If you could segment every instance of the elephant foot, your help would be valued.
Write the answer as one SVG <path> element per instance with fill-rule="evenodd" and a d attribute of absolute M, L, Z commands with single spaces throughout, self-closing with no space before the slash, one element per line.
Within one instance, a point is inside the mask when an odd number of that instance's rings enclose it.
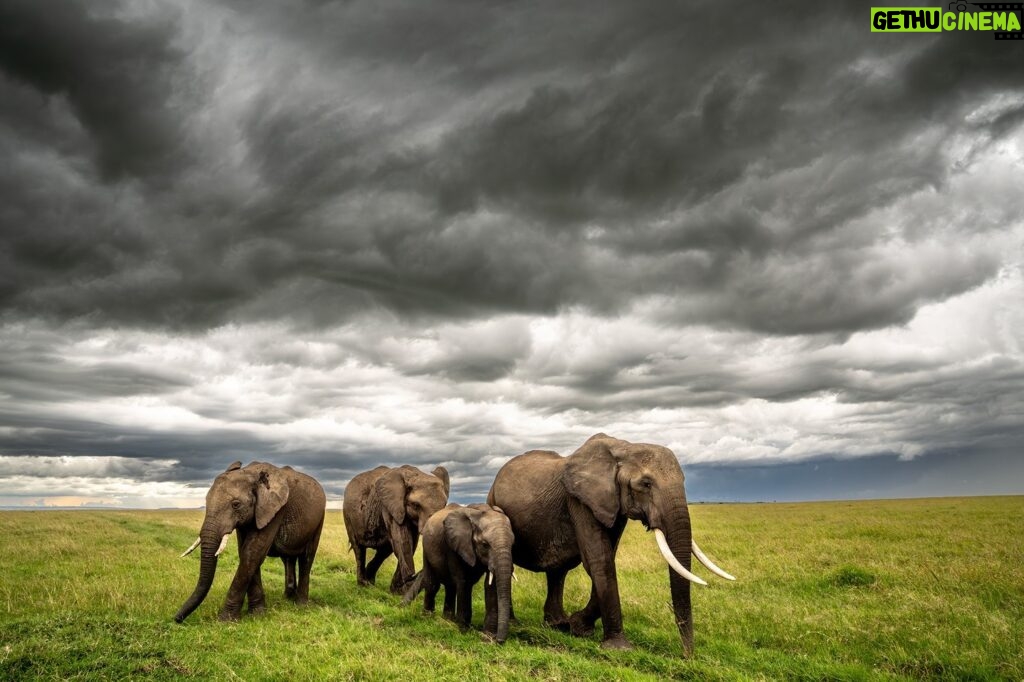
<path fill-rule="evenodd" d="M 373 579 L 361 578 L 357 578 L 357 585 L 361 587 L 369 587 L 374 586 L 375 582 Z"/>
<path fill-rule="evenodd" d="M 250 605 L 249 610 L 250 615 L 258 616 L 263 614 L 266 612 L 266 608 L 264 604 L 258 604 L 254 606 Z"/>
<path fill-rule="evenodd" d="M 578 613 L 572 615 L 568 621 L 569 631 L 573 636 L 580 637 L 591 637 L 595 630 L 593 621 L 589 621 Z"/>
<path fill-rule="evenodd" d="M 238 622 L 240 619 L 240 611 L 224 609 L 218 614 L 218 619 L 222 622 Z"/>
<path fill-rule="evenodd" d="M 619 633 L 603 640 L 600 648 L 618 650 L 632 650 L 634 647 L 623 634 Z"/>
<path fill-rule="evenodd" d="M 559 617 L 551 617 L 545 616 L 544 621 L 544 626 L 563 632 L 570 632 L 570 622 L 565 616 Z"/>
<path fill-rule="evenodd" d="M 488 642 L 486 643 L 504 644 L 505 640 L 503 639 L 498 639 L 496 631 L 486 631 L 486 630 L 481 633 L 481 641 Z"/>
<path fill-rule="evenodd" d="M 403 581 L 393 581 L 390 587 L 390 593 L 397 595 L 404 595 L 413 585 L 415 581 L 415 575 L 413 577 Z"/>
<path fill-rule="evenodd" d="M 296 595 L 293 601 L 299 606 L 304 606 L 308 605 L 308 600 L 309 602 L 308 596 L 300 595 Z"/>

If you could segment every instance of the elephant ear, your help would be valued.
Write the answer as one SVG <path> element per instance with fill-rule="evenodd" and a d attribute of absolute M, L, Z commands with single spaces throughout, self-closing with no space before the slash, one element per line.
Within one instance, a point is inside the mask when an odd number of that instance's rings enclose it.
<path fill-rule="evenodd" d="M 442 466 L 438 466 L 430 473 L 442 481 L 446 496 L 450 494 L 450 481 L 449 474 L 446 468 Z"/>
<path fill-rule="evenodd" d="M 225 473 L 240 469 L 242 465 L 241 461 L 236 461 L 231 464 L 225 469 Z"/>
<path fill-rule="evenodd" d="M 616 481 L 617 463 L 610 446 L 617 441 L 603 434 L 597 434 L 586 441 L 578 450 L 568 457 L 563 476 L 563 482 L 568 493 L 588 507 L 599 521 L 607 527 L 612 527 L 620 511 L 619 493 Z"/>
<path fill-rule="evenodd" d="M 444 521 L 443 525 L 448 546 L 457 553 L 460 558 L 469 566 L 474 566 L 476 562 L 476 556 L 472 541 L 473 527 L 471 522 L 463 510 L 457 510 L 448 514 Z"/>
<path fill-rule="evenodd" d="M 393 469 L 377 480 L 375 486 L 377 494 L 384 508 L 398 524 L 403 524 L 406 514 L 405 502 L 406 492 L 406 481 L 401 469 Z"/>
<path fill-rule="evenodd" d="M 256 523 L 258 529 L 264 528 L 280 510 L 287 501 L 289 496 L 289 487 L 284 475 L 278 471 L 263 469 L 259 474 L 256 485 L 256 507 L 255 511 Z"/>

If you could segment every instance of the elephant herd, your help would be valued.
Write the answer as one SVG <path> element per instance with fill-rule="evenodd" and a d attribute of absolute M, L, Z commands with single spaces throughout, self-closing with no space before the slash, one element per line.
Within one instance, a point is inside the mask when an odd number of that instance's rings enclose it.
<path fill-rule="evenodd" d="M 690 583 L 707 584 L 690 571 L 692 556 L 721 578 L 735 579 L 708 559 L 693 539 L 681 468 L 673 451 L 661 446 L 622 440 L 596 433 L 569 457 L 537 449 L 510 459 L 498 472 L 484 504 L 448 504 L 449 476 L 443 466 L 426 473 L 412 466 L 379 467 L 355 476 L 345 490 L 343 505 L 345 526 L 356 561 L 356 581 L 361 586 L 373 585 L 382 562 L 393 553 L 398 563 L 389 588 L 407 604 L 424 592 L 424 610 L 434 611 L 437 592 L 445 587 L 443 614 L 466 628 L 470 625 L 472 587 L 486 575 L 484 633 L 499 643 L 507 639 L 512 612 L 511 594 L 514 566 L 547 574 L 544 624 L 582 636 L 592 635 L 597 619 L 603 621 L 603 647 L 630 648 L 623 629 L 615 560 L 618 544 L 628 519 L 640 520 L 653 533 L 669 569 L 671 601 L 685 656 L 693 652 L 693 632 Z M 259 567 L 267 556 L 281 557 L 285 568 L 285 596 L 299 603 L 307 602 L 310 574 L 325 516 L 326 497 L 318 481 L 291 468 L 255 462 L 243 467 L 237 461 L 216 478 L 207 495 L 205 518 L 198 538 L 182 557 L 201 547 L 200 573 L 195 589 L 174 617 L 181 623 L 205 598 L 212 584 L 218 558 L 232 532 L 238 533 L 239 565 L 219 616 L 223 620 L 238 620 L 244 599 L 253 614 L 266 608 Z M 563 588 L 567 572 L 582 563 L 592 582 L 588 604 L 569 616 L 563 606 Z M 412 559 L 420 538 L 423 542 L 423 567 L 417 574 Z M 376 550 L 367 562 L 367 549 Z"/>

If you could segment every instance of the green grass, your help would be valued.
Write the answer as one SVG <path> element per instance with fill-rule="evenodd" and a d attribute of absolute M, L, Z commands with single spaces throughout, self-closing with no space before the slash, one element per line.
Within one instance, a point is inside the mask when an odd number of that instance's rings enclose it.
<path fill-rule="evenodd" d="M 695 657 L 684 661 L 670 610 L 666 570 L 651 536 L 631 523 L 621 545 L 618 564 L 626 633 L 636 647 L 627 653 L 599 649 L 599 636 L 581 640 L 540 626 L 544 578 L 521 570 L 512 596 L 519 619 L 503 647 L 483 642 L 476 631 L 462 633 L 449 622 L 422 614 L 421 601 L 406 609 L 384 589 L 395 563 L 385 563 L 378 588 L 358 589 L 339 511 L 330 511 L 311 583 L 311 604 L 304 609 L 284 601 L 282 564 L 269 558 L 263 569 L 269 609 L 261 618 L 245 615 L 239 624 L 222 624 L 215 619 L 238 559 L 232 543 L 206 602 L 181 626 L 171 618 L 196 583 L 198 558 L 177 558 L 196 536 L 202 512 L 160 511 L 0 512 L 0 679 L 333 679 L 460 680 L 507 679 L 874 680 L 879 679 L 1024 680 L 1024 497 L 984 498 L 790 504 L 696 505 L 690 509 L 700 546 L 739 579 L 733 584 L 711 577 L 709 588 L 694 587 Z M 566 584 L 566 608 L 581 607 L 590 589 L 584 573 L 577 569 Z M 475 624 L 482 620 L 482 597 L 477 594 Z"/>

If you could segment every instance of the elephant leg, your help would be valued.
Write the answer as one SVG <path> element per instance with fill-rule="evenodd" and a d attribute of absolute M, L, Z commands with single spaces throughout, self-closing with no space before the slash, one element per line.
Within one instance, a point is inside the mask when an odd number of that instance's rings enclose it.
<path fill-rule="evenodd" d="M 440 587 L 440 583 L 431 576 L 428 576 L 425 589 L 424 602 L 424 612 L 434 613 L 436 606 L 436 597 Z"/>
<path fill-rule="evenodd" d="M 592 580 L 590 597 L 585 607 L 570 616 L 570 631 L 574 636 L 589 637 L 593 635 L 596 621 L 601 617 L 601 608 L 596 587 Z M 618 523 L 611 531 L 610 535 L 613 557 L 617 552 L 618 545 L 625 523 Z"/>
<path fill-rule="evenodd" d="M 352 547 L 355 557 L 355 562 L 357 585 L 362 586 L 367 586 L 372 583 L 366 579 L 366 547 L 353 543 Z"/>
<path fill-rule="evenodd" d="M 389 586 L 389 591 L 393 594 L 400 594 L 403 590 L 403 586 L 405 582 L 401 569 L 397 567 Z"/>
<path fill-rule="evenodd" d="M 308 603 L 308 597 L 312 560 L 313 559 L 304 554 L 297 557 L 298 569 L 298 582 L 294 600 L 297 604 L 304 605 Z"/>
<path fill-rule="evenodd" d="M 446 619 L 455 620 L 456 596 L 456 586 L 450 581 L 444 582 L 445 596 L 443 610 L 443 615 Z"/>
<path fill-rule="evenodd" d="M 468 629 L 471 623 L 472 615 L 472 592 L 473 586 L 471 582 L 465 579 L 465 577 L 456 578 L 456 621 L 462 630 Z"/>
<path fill-rule="evenodd" d="M 615 552 L 624 522 L 619 523 L 609 532 L 594 517 L 590 510 L 574 499 L 569 498 L 570 514 L 576 527 L 584 567 L 592 581 L 592 597 L 596 597 L 604 630 L 602 648 L 629 649 L 633 647 L 624 635 L 615 561 Z M 576 621 L 585 623 L 593 607 L 589 602 L 587 607 L 573 615 Z"/>
<path fill-rule="evenodd" d="M 364 582 L 359 584 L 367 585 L 371 585 L 375 584 L 376 575 L 381 565 L 392 553 L 392 549 L 390 545 L 386 545 L 379 548 L 377 548 L 373 558 L 368 562 L 364 571 Z"/>
<path fill-rule="evenodd" d="M 257 568 L 250 581 L 247 592 L 248 608 L 250 614 L 259 614 L 265 612 L 265 596 L 262 582 L 261 569 Z"/>
<path fill-rule="evenodd" d="M 228 591 L 226 599 L 219 616 L 221 621 L 236 621 L 240 618 L 242 603 L 248 593 L 254 577 L 259 575 L 261 565 L 267 554 L 277 530 L 268 526 L 269 532 L 261 534 L 253 533 L 246 536 L 239 549 L 239 565 Z M 259 594 L 262 595 L 262 587 L 261 578 L 256 578 L 259 585 Z"/>
<path fill-rule="evenodd" d="M 544 606 L 544 624 L 555 629 L 566 631 L 569 627 L 569 620 L 564 610 L 563 601 L 564 586 L 567 570 L 559 568 L 547 572 L 547 594 Z"/>
<path fill-rule="evenodd" d="M 285 581 L 284 596 L 288 599 L 294 601 L 296 597 L 296 561 L 295 557 L 282 557 L 282 561 L 284 565 L 285 575 Z"/>
<path fill-rule="evenodd" d="M 308 595 L 311 571 L 318 547 L 322 525 L 307 545 L 303 553 L 297 558 L 298 562 L 298 582 L 295 597 L 296 602 L 301 605 L 308 603 Z"/>
<path fill-rule="evenodd" d="M 570 632 L 575 636 L 582 637 L 589 637 L 593 635 L 595 628 L 595 622 L 601 615 L 599 602 L 597 596 L 596 590 L 592 584 L 591 594 L 587 605 L 582 609 L 573 614 L 569 619 Z"/>

